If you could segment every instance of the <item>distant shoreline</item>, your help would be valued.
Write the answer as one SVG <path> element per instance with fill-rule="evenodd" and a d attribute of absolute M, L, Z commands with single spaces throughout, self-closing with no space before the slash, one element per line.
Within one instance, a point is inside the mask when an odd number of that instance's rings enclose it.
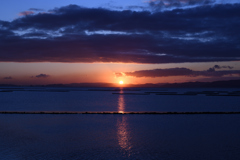
<path fill-rule="evenodd" d="M 4 84 L 0 84 L 0 87 L 77 87 L 96 88 L 101 88 L 105 87 L 112 88 L 240 88 L 240 79 L 238 80 L 216 81 L 210 82 L 194 82 L 174 83 L 159 83 L 155 84 L 151 83 L 143 84 L 127 84 L 121 85 L 113 83 L 80 83 L 62 84 L 57 84 L 37 85 L 24 85 Z"/>
<path fill-rule="evenodd" d="M 230 112 L 226 111 L 222 112 L 168 112 L 150 111 L 131 111 L 127 112 L 123 111 L 0 111 L 0 114 L 240 114 L 240 112 Z"/>

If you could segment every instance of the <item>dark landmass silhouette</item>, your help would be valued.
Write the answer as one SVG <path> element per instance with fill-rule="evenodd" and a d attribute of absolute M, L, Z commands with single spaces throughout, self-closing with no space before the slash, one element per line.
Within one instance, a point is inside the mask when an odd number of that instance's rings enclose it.
<path fill-rule="evenodd" d="M 149 88 L 240 88 L 240 79 L 238 80 L 219 81 L 207 82 L 194 82 L 174 83 L 161 83 L 155 84 L 151 83 L 141 84 L 124 84 L 122 85 L 114 83 L 81 83 L 61 84 L 57 84 L 39 85 L 24 85 L 30 87 L 30 86 L 35 87 L 100 87 L 98 88 L 105 87 L 127 87 L 140 88 L 144 87 Z M 4 84 L 0 84 L 1 87 L 22 87 L 22 85 Z"/>

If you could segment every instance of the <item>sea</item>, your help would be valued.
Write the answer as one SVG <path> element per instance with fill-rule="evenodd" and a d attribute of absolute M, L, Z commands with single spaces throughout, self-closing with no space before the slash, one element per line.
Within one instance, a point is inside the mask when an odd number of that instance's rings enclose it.
<path fill-rule="evenodd" d="M 228 160 L 240 159 L 240 88 L 81 88 L 35 87 L 0 87 L 0 160 L 7 160 L 86 160 L 92 159 L 95 160 L 123 160 L 127 159 L 136 160 Z"/>

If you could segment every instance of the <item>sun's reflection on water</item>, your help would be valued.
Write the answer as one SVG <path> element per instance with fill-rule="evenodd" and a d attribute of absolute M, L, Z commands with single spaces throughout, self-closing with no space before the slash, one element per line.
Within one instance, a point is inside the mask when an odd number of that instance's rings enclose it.
<path fill-rule="evenodd" d="M 124 95 L 119 95 L 118 102 L 118 112 L 123 113 L 125 110 L 125 106 Z M 121 93 L 123 93 L 122 89 L 120 92 Z"/>
<path fill-rule="evenodd" d="M 117 121 L 117 136 L 119 145 L 127 154 L 129 156 L 131 155 L 131 151 L 132 145 L 130 142 L 131 136 L 130 138 L 130 133 L 127 121 L 127 115 L 123 115 L 119 117 Z M 119 95 L 118 102 L 118 112 L 120 113 L 124 113 L 125 109 L 125 106 L 124 95 Z M 119 92 L 122 93 L 123 93 L 123 91 Z"/>

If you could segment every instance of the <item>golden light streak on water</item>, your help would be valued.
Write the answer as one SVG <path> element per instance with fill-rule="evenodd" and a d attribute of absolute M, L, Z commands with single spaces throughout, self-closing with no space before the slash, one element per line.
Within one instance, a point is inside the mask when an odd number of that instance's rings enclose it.
<path fill-rule="evenodd" d="M 119 146 L 124 150 L 128 157 L 129 156 L 131 155 L 132 144 L 130 142 L 131 137 L 130 134 L 128 127 L 127 117 L 125 116 L 121 116 L 117 121 L 117 135 Z M 125 106 L 124 95 L 119 95 L 118 102 L 118 112 L 120 113 L 125 111 Z M 123 91 L 120 91 L 120 93 L 123 93 Z"/>

